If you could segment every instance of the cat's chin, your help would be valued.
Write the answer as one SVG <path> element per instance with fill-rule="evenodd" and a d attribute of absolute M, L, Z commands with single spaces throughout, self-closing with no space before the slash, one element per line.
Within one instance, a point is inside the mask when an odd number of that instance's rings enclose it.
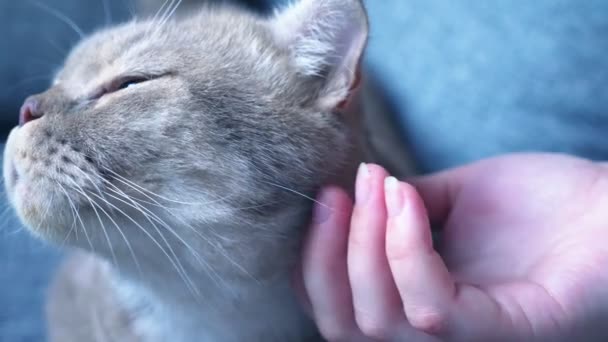
<path fill-rule="evenodd" d="M 11 201 L 14 208 L 20 220 L 30 233 L 46 241 L 62 243 L 65 239 L 70 230 L 55 228 L 58 227 L 69 227 L 72 225 L 66 221 L 62 210 L 55 205 L 57 203 L 43 197 L 32 188 L 23 182 L 16 182 L 14 189 Z"/>
<path fill-rule="evenodd" d="M 13 186 L 12 194 L 9 194 L 10 201 L 18 217 L 28 231 L 39 238 L 54 243 L 64 243 L 70 232 L 69 228 L 73 226 L 69 210 L 63 207 L 68 205 L 57 196 L 48 196 L 38 188 L 31 185 L 26 181 L 22 180 L 18 180 Z"/>

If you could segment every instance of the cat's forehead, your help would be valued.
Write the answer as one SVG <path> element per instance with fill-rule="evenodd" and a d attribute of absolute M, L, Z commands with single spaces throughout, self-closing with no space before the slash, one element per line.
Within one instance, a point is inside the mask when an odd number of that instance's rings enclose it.
<path fill-rule="evenodd" d="M 76 78 L 90 79 L 101 72 L 119 73 L 134 69 L 144 69 L 149 67 L 160 60 L 162 53 L 169 48 L 165 44 L 169 27 L 160 32 L 153 30 L 148 23 L 131 23 L 108 29 L 99 32 L 86 39 L 75 48 L 66 61 L 61 75 L 63 79 Z"/>
<path fill-rule="evenodd" d="M 162 25 L 152 20 L 132 22 L 101 31 L 86 39 L 73 50 L 57 78 L 73 82 L 114 76 L 127 73 L 160 74 L 176 68 L 183 68 L 189 65 L 198 67 L 219 62 L 241 62 L 251 47 L 267 46 L 264 29 L 255 18 L 250 15 L 229 12 L 213 13 L 202 12 L 191 17 L 166 23 Z"/>

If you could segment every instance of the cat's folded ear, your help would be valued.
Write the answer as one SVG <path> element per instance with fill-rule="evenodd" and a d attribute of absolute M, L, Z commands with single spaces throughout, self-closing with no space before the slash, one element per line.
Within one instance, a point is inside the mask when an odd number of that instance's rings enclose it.
<path fill-rule="evenodd" d="M 368 19 L 361 0 L 296 0 L 291 6 L 278 11 L 271 20 L 271 29 L 279 44 L 288 50 L 291 56 L 293 64 L 299 74 L 316 78 L 323 83 L 316 104 L 324 109 L 329 110 L 338 107 L 347 100 L 350 92 L 358 83 L 359 65 L 368 39 Z"/>

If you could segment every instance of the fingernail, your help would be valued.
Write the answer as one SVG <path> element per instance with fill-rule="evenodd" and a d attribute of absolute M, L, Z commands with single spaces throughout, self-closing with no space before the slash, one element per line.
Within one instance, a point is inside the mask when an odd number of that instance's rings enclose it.
<path fill-rule="evenodd" d="M 317 225 L 325 223 L 331 217 L 332 211 L 331 207 L 326 203 L 330 203 L 330 194 L 326 191 L 322 191 L 319 195 L 314 207 L 313 212 L 313 223 Z"/>
<path fill-rule="evenodd" d="M 356 201 L 361 204 L 367 200 L 369 193 L 369 184 L 370 172 L 368 166 L 364 163 L 362 163 L 358 170 L 356 184 L 356 189 L 355 193 Z"/>
<path fill-rule="evenodd" d="M 403 195 L 399 188 L 399 181 L 394 177 L 389 177 L 385 179 L 385 192 L 387 209 L 389 217 L 399 216 L 403 209 L 404 203 Z"/>

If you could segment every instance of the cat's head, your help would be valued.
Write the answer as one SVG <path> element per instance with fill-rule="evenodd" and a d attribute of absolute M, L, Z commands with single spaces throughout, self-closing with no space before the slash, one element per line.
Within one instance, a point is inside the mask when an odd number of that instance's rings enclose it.
<path fill-rule="evenodd" d="M 141 234 L 133 221 L 149 230 L 151 220 L 164 229 L 159 219 L 174 226 L 189 225 L 199 230 L 206 225 L 246 226 L 251 222 L 272 219 L 290 205 L 310 206 L 311 201 L 299 195 L 312 196 L 322 183 L 339 175 L 348 159 L 353 141 L 346 119 L 338 109 L 347 98 L 356 80 L 358 66 L 367 38 L 366 16 L 360 0 L 302 0 L 266 19 L 231 8 L 205 9 L 190 17 L 178 20 L 166 20 L 160 15 L 150 20 L 136 21 L 98 32 L 81 42 L 71 53 L 49 90 L 27 99 L 21 111 L 21 124 L 11 132 L 5 152 L 4 174 L 8 195 L 20 218 L 34 233 L 57 242 L 64 239 L 86 247 L 90 239 L 94 246 L 102 249 L 108 238 L 120 240 L 123 234 Z M 114 227 L 129 225 L 133 231 L 120 231 Z"/>

